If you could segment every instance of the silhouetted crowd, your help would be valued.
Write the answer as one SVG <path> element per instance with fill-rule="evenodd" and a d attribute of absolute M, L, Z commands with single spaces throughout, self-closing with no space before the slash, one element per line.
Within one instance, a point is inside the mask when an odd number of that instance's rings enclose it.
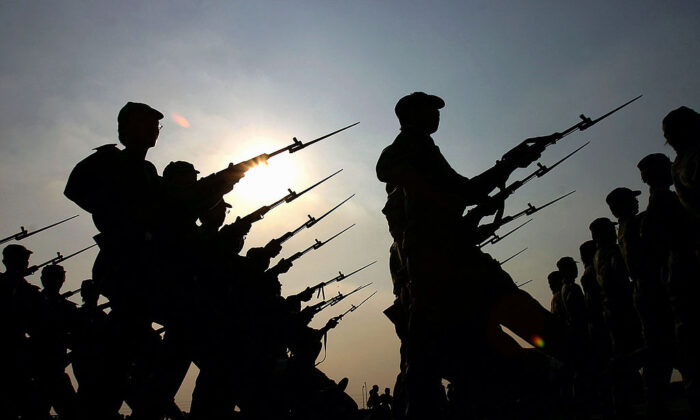
<path fill-rule="evenodd" d="M 384 313 L 393 322 L 401 342 L 401 364 L 394 391 L 392 410 L 393 419 L 504 419 L 581 418 L 670 418 L 669 393 L 672 368 L 677 368 L 682 375 L 687 409 L 681 414 L 697 418 L 700 400 L 697 373 L 700 350 L 700 305 L 696 305 L 700 276 L 700 115 L 685 106 L 671 112 L 663 119 L 663 134 L 678 156 L 673 164 L 663 153 L 646 156 L 638 163 L 642 179 L 649 187 L 650 196 L 647 210 L 639 214 L 638 191 L 616 187 L 606 198 L 617 223 L 601 217 L 590 224 L 592 239 L 581 245 L 582 276 L 577 286 L 578 264 L 572 257 L 562 257 L 548 279 L 553 295 L 550 313 L 518 286 L 496 261 L 481 249 L 499 237 L 495 230 L 514 219 L 504 215 L 505 199 L 524 183 L 552 169 L 542 165 L 528 178 L 507 184 L 510 174 L 537 161 L 544 149 L 573 131 L 586 129 L 634 100 L 593 121 L 582 115 L 582 121 L 565 132 L 528 139 L 505 154 L 494 167 L 470 179 L 453 170 L 430 136 L 437 131 L 443 99 L 417 91 L 399 100 L 394 108 L 402 129 L 392 144 L 384 149 L 376 165 L 377 179 L 386 183 L 387 201 L 383 210 L 394 242 L 390 248 L 390 267 L 396 300 Z M 522 347 L 501 328 L 505 327 L 534 346 L 530 349 Z M 493 222 L 481 223 L 484 217 L 494 215 Z M 447 396 L 442 381 L 449 381 Z"/>
<path fill-rule="evenodd" d="M 357 418 L 358 406 L 345 392 L 347 378 L 336 383 L 315 367 L 325 335 L 358 305 L 331 319 L 320 330 L 308 326 L 315 314 L 350 295 L 343 293 L 302 308 L 323 285 L 346 278 L 342 275 L 296 294 L 282 298 L 279 277 L 290 269 L 294 260 L 335 238 L 317 242 L 270 267 L 272 259 L 280 253 L 283 242 L 327 215 L 309 221 L 262 247 L 249 249 L 245 255 L 239 255 L 252 224 L 273 207 L 301 196 L 290 190 L 288 197 L 224 226 L 228 205 L 223 198 L 254 164 L 270 158 L 267 154 L 200 179 L 194 166 L 187 162 L 171 162 L 160 176 L 145 155 L 156 144 L 163 114 L 147 105 L 128 102 L 118 114 L 119 139 L 124 148 L 113 145 L 101 146 L 72 170 L 64 195 L 91 214 L 99 233 L 95 238 L 99 248 L 91 280 L 84 281 L 79 291 L 84 303 L 79 307 L 66 298 L 75 292 L 60 294 L 66 276 L 60 258 L 42 266 L 40 290 L 25 279 L 41 266 L 29 265 L 31 251 L 16 243 L 3 248 L 4 273 L 0 275 L 4 372 L 0 397 L 0 419 L 47 419 L 52 407 L 62 419 L 122 419 L 118 412 L 124 402 L 132 409 L 131 419 L 185 419 L 174 399 L 192 361 L 200 369 L 187 419 L 334 419 Z M 78 385 L 76 393 L 65 370 L 70 363 Z M 297 139 L 287 149 L 304 147 Z M 97 304 L 101 295 L 109 302 Z"/>

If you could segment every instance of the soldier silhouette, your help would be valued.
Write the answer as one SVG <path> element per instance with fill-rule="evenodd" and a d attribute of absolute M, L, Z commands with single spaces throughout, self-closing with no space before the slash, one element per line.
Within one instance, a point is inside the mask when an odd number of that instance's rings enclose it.
<path fill-rule="evenodd" d="M 700 218 L 700 142 L 697 138 L 700 134 L 700 114 L 690 108 L 683 106 L 668 113 L 662 123 L 663 134 L 670 146 L 676 151 L 677 155 L 672 167 L 673 182 L 680 201 L 694 217 Z"/>
<path fill-rule="evenodd" d="M 0 274 L 0 312 L 2 320 L 0 334 L 3 338 L 3 344 L 0 348 L 0 357 L 7 362 L 0 386 L 0 417 L 9 419 L 22 418 L 41 418 L 40 395 L 36 386 L 33 369 L 35 362 L 34 354 L 27 336 L 35 333 L 39 323 L 39 313 L 42 302 L 38 288 L 28 283 L 24 278 L 27 273 L 32 252 L 18 244 L 9 244 L 3 250 L 3 263 L 6 271 Z"/>

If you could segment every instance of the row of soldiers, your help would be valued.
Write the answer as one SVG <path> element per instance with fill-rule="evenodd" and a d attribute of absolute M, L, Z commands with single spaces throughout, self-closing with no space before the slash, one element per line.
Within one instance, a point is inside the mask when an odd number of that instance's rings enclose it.
<path fill-rule="evenodd" d="M 200 370 L 193 393 L 189 419 L 227 419 L 237 415 L 252 419 L 352 418 L 357 412 L 357 404 L 344 392 L 348 379 L 334 382 L 315 367 L 324 336 L 354 307 L 330 320 L 319 330 L 308 326 L 316 313 L 350 295 L 339 295 L 301 309 L 326 282 L 282 298 L 279 276 L 287 272 L 295 259 L 329 241 L 317 243 L 269 267 L 285 241 L 300 229 L 240 254 L 252 223 L 262 218 L 269 206 L 224 226 L 228 205 L 223 199 L 250 167 L 274 155 L 262 155 L 199 180 L 195 166 L 186 162 L 171 162 L 160 177 L 145 155 L 156 143 L 163 114 L 147 105 L 129 101 L 118 114 L 119 139 L 125 149 L 110 145 L 100 147 L 72 170 L 64 194 L 91 214 L 99 233 L 95 238 L 100 250 L 93 267 L 93 279 L 80 288 L 86 302 L 78 310 L 62 296 L 55 281 L 40 292 L 25 280 L 30 253 L 19 245 L 10 245 L 4 249 L 6 269 L 0 280 L 12 341 L 7 348 L 17 361 L 5 402 L 3 418 L 44 419 L 52 406 L 63 419 L 116 419 L 124 401 L 131 407 L 133 419 L 183 418 L 173 399 L 193 361 Z M 71 361 L 79 387 L 76 396 L 64 370 Z M 109 300 L 109 314 L 96 303 L 100 294 Z M 46 274 L 64 272 L 56 264 L 45 267 Z M 39 313 L 53 325 L 42 325 L 35 317 Z M 51 388 L 45 387 L 44 375 L 50 375 Z M 295 139 L 291 149 L 298 150 L 303 144 Z M 287 202 L 300 195 L 290 191 Z M 152 324 L 164 326 L 156 332 Z"/>
<path fill-rule="evenodd" d="M 543 418 L 560 415 L 559 408 L 585 417 L 592 401 L 581 398 L 596 389 L 585 375 L 591 371 L 590 342 L 601 353 L 608 342 L 616 358 L 610 387 L 615 390 L 617 415 L 624 416 L 628 405 L 623 390 L 631 386 L 635 358 L 630 355 L 642 342 L 629 339 L 629 321 L 637 318 L 631 298 L 624 297 L 629 285 L 621 284 L 616 276 L 628 271 L 624 258 L 615 259 L 617 236 L 612 222 L 599 218 L 591 227 L 594 242 L 586 244 L 582 258 L 589 274 L 595 269 L 593 285 L 598 285 L 598 301 L 586 304 L 583 292 L 576 293 L 574 283 L 578 273 L 573 258 L 560 259 L 554 281 L 564 284 L 566 297 L 575 296 L 568 305 L 579 310 L 598 304 L 598 330 L 588 331 L 588 320 L 573 314 L 561 317 L 546 310 L 528 294 L 519 288 L 497 262 L 481 249 L 499 236 L 494 231 L 514 217 L 503 217 L 505 199 L 526 182 L 551 170 L 543 165 L 529 177 L 507 184 L 510 174 L 537 161 L 544 149 L 575 130 L 584 130 L 638 98 L 593 121 L 582 115 L 582 121 L 561 133 L 527 139 L 504 155 L 495 166 L 473 178 L 466 178 L 453 170 L 431 137 L 439 127 L 439 111 L 446 103 L 437 96 L 416 92 L 400 99 L 394 108 L 402 130 L 392 144 L 383 150 L 376 167 L 378 179 L 386 184 L 387 202 L 383 210 L 394 242 L 390 248 L 390 268 L 396 301 L 386 312 L 401 341 L 401 364 L 394 391 L 393 417 L 399 419 L 450 418 Z M 639 311 L 650 314 L 657 309 L 648 307 L 658 296 L 648 280 L 651 276 L 661 283 L 660 261 L 669 261 L 664 272 L 675 279 L 677 301 L 671 303 L 677 321 L 675 336 L 684 352 L 681 363 L 690 398 L 695 398 L 693 349 L 699 335 L 690 321 L 694 310 L 685 305 L 694 294 L 697 277 L 689 267 L 674 265 L 682 255 L 668 250 L 680 245 L 674 234 L 693 238 L 696 223 L 655 209 L 658 222 L 670 219 L 676 229 L 648 227 L 646 235 L 662 235 L 666 248 L 654 248 L 656 275 L 648 267 L 642 268 L 647 282 L 640 290 Z M 665 136 L 680 155 L 674 168 L 674 178 L 687 183 L 677 188 L 681 203 L 694 202 L 694 174 L 687 164 L 680 170 L 683 153 L 691 151 L 697 156 L 698 115 L 692 112 L 681 124 L 671 115 L 664 121 Z M 650 331 L 644 358 L 652 399 L 660 393 L 653 389 L 665 368 L 659 367 L 655 333 Z M 566 390 L 562 408 L 551 402 L 561 394 L 561 381 L 551 381 L 552 367 L 589 393 Z M 655 204 L 666 199 L 671 171 L 667 164 L 665 187 L 652 183 L 651 167 L 656 164 L 654 156 L 645 162 Z M 505 327 L 533 345 L 534 349 L 524 349 L 501 329 Z M 654 330 L 661 321 L 648 314 L 644 330 Z M 686 264 L 697 262 L 693 246 L 685 248 Z M 451 393 L 448 406 L 441 381 L 449 380 Z M 614 203 L 630 196 L 625 190 L 614 193 Z M 494 215 L 493 223 L 481 223 L 483 217 Z M 641 258 L 644 264 L 652 264 L 649 258 Z M 652 413 L 660 406 L 652 401 Z M 606 358 L 602 370 L 610 368 Z M 631 229 L 621 229 L 630 236 Z"/>
<path fill-rule="evenodd" d="M 598 400 L 611 401 L 617 411 L 628 410 L 643 382 L 649 418 L 666 418 L 669 386 L 673 367 L 677 368 L 682 376 L 687 398 L 696 414 L 700 397 L 697 379 L 700 356 L 700 311 L 693 301 L 699 292 L 700 271 L 697 211 L 692 204 L 700 190 L 695 178 L 700 130 L 700 116 L 689 108 L 682 107 L 668 114 L 663 123 L 663 129 L 668 142 L 678 153 L 674 164 L 665 154 L 655 153 L 644 157 L 637 165 L 643 182 L 650 188 L 647 209 L 640 213 L 638 197 L 642 192 L 623 187 L 616 188 L 607 195 L 606 201 L 617 223 L 607 218 L 598 218 L 590 224 L 592 239 L 580 245 L 580 255 L 584 270 L 580 280 L 583 290 L 576 284 L 577 268 L 572 257 L 564 257 L 557 262 L 557 271 L 550 273 L 548 280 L 553 293 L 551 312 L 562 319 L 580 344 L 577 348 L 580 353 L 592 356 L 568 384 L 568 395 L 579 400 L 591 399 L 593 388 L 598 391 Z M 637 374 L 641 367 L 642 378 Z"/>

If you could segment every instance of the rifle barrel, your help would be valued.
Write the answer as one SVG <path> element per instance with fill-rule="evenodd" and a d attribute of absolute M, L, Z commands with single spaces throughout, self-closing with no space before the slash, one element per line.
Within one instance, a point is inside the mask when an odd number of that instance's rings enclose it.
<path fill-rule="evenodd" d="M 20 232 L 16 234 L 0 239 L 0 245 L 11 240 L 15 240 L 19 241 L 33 235 L 70 220 L 79 216 L 79 215 L 72 216 L 34 231 L 28 231 L 23 227 L 21 227 Z"/>

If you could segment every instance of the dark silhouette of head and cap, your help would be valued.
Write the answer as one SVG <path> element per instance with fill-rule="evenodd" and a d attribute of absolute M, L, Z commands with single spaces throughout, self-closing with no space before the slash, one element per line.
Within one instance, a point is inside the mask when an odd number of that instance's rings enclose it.
<path fill-rule="evenodd" d="M 673 183 L 671 172 L 671 168 L 672 164 L 669 158 L 665 154 L 659 153 L 654 153 L 646 156 L 640 160 L 637 166 L 640 171 L 640 174 L 643 182 L 653 188 L 669 188 Z"/>
<path fill-rule="evenodd" d="M 590 240 L 583 243 L 579 248 L 580 256 L 583 263 L 586 266 L 593 264 L 594 257 L 596 250 L 596 246 L 595 241 Z"/>
<path fill-rule="evenodd" d="M 639 205 L 637 197 L 641 194 L 641 191 L 631 189 L 624 187 L 618 187 L 609 193 L 606 198 L 606 202 L 614 216 L 618 218 L 623 217 L 631 217 L 638 213 Z"/>
<path fill-rule="evenodd" d="M 159 133 L 160 127 L 159 122 L 164 116 L 162 113 L 147 105 L 142 103 L 128 102 L 120 111 L 117 118 L 118 126 L 118 133 L 120 142 L 128 148 L 149 148 L 154 146 Z"/>
<path fill-rule="evenodd" d="M 52 294 L 57 294 L 65 281 L 65 269 L 60 265 L 56 264 L 52 264 L 44 267 L 41 272 L 41 281 L 42 285 L 46 291 Z"/>
<path fill-rule="evenodd" d="M 556 265 L 558 269 L 562 274 L 562 280 L 566 282 L 568 281 L 573 282 L 578 275 L 578 269 L 575 260 L 569 256 L 560 258 L 557 262 Z"/>
<path fill-rule="evenodd" d="M 592 238 L 598 245 L 616 241 L 616 232 L 615 227 L 616 223 L 612 222 L 610 219 L 603 217 L 594 220 L 589 226 L 592 236 Z"/>
<path fill-rule="evenodd" d="M 163 171 L 163 178 L 166 182 L 185 187 L 195 184 L 197 180 L 197 176 L 200 172 L 196 170 L 192 163 L 182 161 L 175 161 L 168 164 Z"/>
<path fill-rule="evenodd" d="M 33 252 L 18 244 L 9 244 L 3 250 L 3 263 L 8 271 L 14 271 L 25 270 L 29 265 L 29 257 Z"/>
<path fill-rule="evenodd" d="M 700 134 L 700 114 L 688 107 L 682 106 L 667 114 L 662 123 L 663 132 L 668 144 L 672 146 L 677 153 L 698 146 L 698 134 Z"/>
<path fill-rule="evenodd" d="M 553 271 L 547 276 L 548 284 L 552 293 L 556 293 L 560 291 L 563 283 L 563 277 L 561 272 L 557 271 Z"/>
<path fill-rule="evenodd" d="M 445 102 L 440 97 L 422 92 L 415 92 L 401 98 L 397 103 L 395 107 L 395 112 L 398 118 L 402 128 L 410 128 L 417 129 L 431 135 L 437 130 L 439 123 L 439 110 L 445 106 Z"/>

